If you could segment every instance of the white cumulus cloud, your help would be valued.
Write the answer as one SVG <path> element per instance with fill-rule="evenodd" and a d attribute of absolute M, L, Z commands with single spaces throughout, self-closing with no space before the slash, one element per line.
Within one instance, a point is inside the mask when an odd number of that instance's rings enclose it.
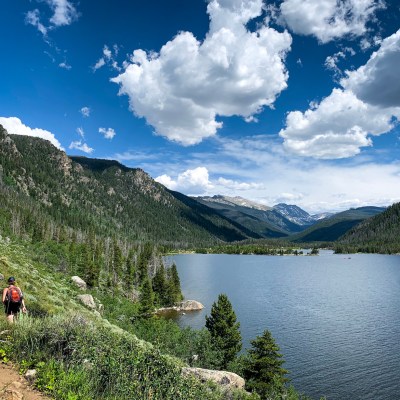
<path fill-rule="evenodd" d="M 298 34 L 315 36 L 322 44 L 346 36 L 359 36 L 364 35 L 367 31 L 367 23 L 372 20 L 376 11 L 384 6 L 383 2 L 378 0 L 284 0 L 280 6 L 278 19 L 286 25 L 292 31 Z"/>
<path fill-rule="evenodd" d="M 112 128 L 101 128 L 103 127 L 99 128 L 99 133 L 101 133 L 106 139 L 110 139 L 111 141 L 116 134 L 115 130 Z"/>
<path fill-rule="evenodd" d="M 69 145 L 69 149 L 75 149 L 81 151 L 85 153 L 91 154 L 94 150 L 94 149 L 90 147 L 85 143 L 81 140 L 77 141 L 74 141 Z"/>
<path fill-rule="evenodd" d="M 78 13 L 75 7 L 70 1 L 66 0 L 46 0 L 46 1 L 53 11 L 53 15 L 50 20 L 51 24 L 57 27 L 66 25 L 70 25 L 72 22 L 78 18 Z"/>
<path fill-rule="evenodd" d="M 286 127 L 279 132 L 284 141 L 285 148 L 294 153 L 299 155 L 325 159 L 343 158 L 353 156 L 359 153 L 361 147 L 373 145 L 369 135 L 380 135 L 393 129 L 392 112 L 365 103 L 357 98 L 352 92 L 339 89 L 334 89 L 331 94 L 316 105 L 303 113 L 299 111 L 293 111 L 287 114 Z"/>
<path fill-rule="evenodd" d="M 129 62 L 124 65 L 125 71 L 111 80 L 120 85 L 120 95 L 128 94 L 131 109 L 137 116 L 143 117 L 154 127 L 157 134 L 184 145 L 191 145 L 199 143 L 205 138 L 215 135 L 222 123 L 216 120 L 218 116 L 241 116 L 249 121 L 266 106 L 272 106 L 276 98 L 287 86 L 288 75 L 284 63 L 285 56 L 291 45 L 291 36 L 286 32 L 280 33 L 263 23 L 259 24 L 255 31 L 248 30 L 247 25 L 252 19 L 261 15 L 263 11 L 262 0 L 211 0 L 207 8 L 210 18 L 210 29 L 204 40 L 200 42 L 189 32 L 181 32 L 162 47 L 159 53 L 135 50 Z"/>
<path fill-rule="evenodd" d="M 346 71 L 347 75 L 341 82 L 342 86 L 353 91 L 360 99 L 368 103 L 382 107 L 400 107 L 400 81 L 399 77 L 400 55 L 400 29 L 396 33 L 383 40 L 378 51 L 374 52 L 366 64 L 354 71 Z"/>
<path fill-rule="evenodd" d="M 64 150 L 59 142 L 56 138 L 54 134 L 49 131 L 43 129 L 37 128 L 31 128 L 23 124 L 19 118 L 15 117 L 0 117 L 0 124 L 7 130 L 9 134 L 23 135 L 28 136 L 38 137 L 47 140 L 60 150 Z"/>
<path fill-rule="evenodd" d="M 398 70 L 400 63 L 400 30 L 382 41 L 379 49 L 373 53 L 366 64 L 353 71 L 346 71 L 346 77 L 341 79 L 340 83 L 343 89 L 335 88 L 331 94 L 320 102 L 310 105 L 310 109 L 304 112 L 292 111 L 286 116 L 286 127 L 280 131 L 280 135 L 284 140 L 284 146 L 293 153 L 305 156 L 329 159 L 349 157 L 359 153 L 361 147 L 373 145 L 371 137 L 391 131 L 400 118 L 400 81 L 398 77 Z"/>
<path fill-rule="evenodd" d="M 171 177 L 167 175 L 162 175 L 155 178 L 156 181 L 162 184 L 171 190 L 180 191 L 187 193 L 191 195 L 200 194 L 212 188 L 212 185 L 209 179 L 209 174 L 207 168 L 203 167 L 198 167 L 193 169 L 189 169 L 179 174 L 175 180 Z"/>

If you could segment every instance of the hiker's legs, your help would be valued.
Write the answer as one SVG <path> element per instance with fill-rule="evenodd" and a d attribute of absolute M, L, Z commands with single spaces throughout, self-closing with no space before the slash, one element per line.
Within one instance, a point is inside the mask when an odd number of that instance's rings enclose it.
<path fill-rule="evenodd" d="M 13 323 L 14 321 L 14 316 L 11 312 L 11 314 L 7 314 L 6 318 L 9 323 Z"/>

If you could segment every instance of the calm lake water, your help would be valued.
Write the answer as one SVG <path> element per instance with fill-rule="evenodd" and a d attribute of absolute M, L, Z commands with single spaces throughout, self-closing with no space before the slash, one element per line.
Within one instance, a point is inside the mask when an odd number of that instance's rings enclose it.
<path fill-rule="evenodd" d="M 170 257 L 177 265 L 185 298 L 198 300 L 205 305 L 205 310 L 186 314 L 179 318 L 179 325 L 200 328 L 205 325 L 205 315 L 209 315 L 211 306 L 221 292 L 227 294 L 240 321 L 244 347 L 249 347 L 250 340 L 263 333 L 264 329 L 269 329 L 280 347 L 286 362 L 284 366 L 290 371 L 289 377 L 296 388 L 315 399 L 325 394 L 329 400 L 366 399 L 400 399 L 400 256 L 370 255 L 335 255 L 328 251 L 322 251 L 319 256 L 287 256 L 181 255 Z"/>

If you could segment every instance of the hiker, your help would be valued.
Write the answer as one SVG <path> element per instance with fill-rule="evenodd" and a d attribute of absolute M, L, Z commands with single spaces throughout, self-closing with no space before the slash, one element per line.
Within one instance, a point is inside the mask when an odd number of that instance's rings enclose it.
<path fill-rule="evenodd" d="M 5 312 L 7 317 L 6 317 L 9 323 L 13 323 L 14 319 L 14 316 L 18 315 L 22 305 L 22 312 L 26 314 L 26 309 L 24 300 L 22 292 L 20 288 L 15 285 L 15 278 L 11 276 L 8 280 L 8 287 L 3 289 L 2 301 L 5 307 Z"/>

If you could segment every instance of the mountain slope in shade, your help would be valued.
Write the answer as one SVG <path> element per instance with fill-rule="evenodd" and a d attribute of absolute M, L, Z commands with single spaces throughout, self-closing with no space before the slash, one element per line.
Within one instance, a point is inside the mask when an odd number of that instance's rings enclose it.
<path fill-rule="evenodd" d="M 236 221 L 255 232 L 259 233 L 263 238 L 274 237 L 282 237 L 292 233 L 301 231 L 305 228 L 301 225 L 292 221 L 273 208 L 263 205 L 238 197 L 231 197 L 219 195 L 215 196 L 195 197 L 196 200 L 208 206 L 213 208 L 221 214 L 232 220 Z"/>
<path fill-rule="evenodd" d="M 293 241 L 301 242 L 324 241 L 335 241 L 355 226 L 361 222 L 383 212 L 386 208 L 369 206 L 367 207 L 363 207 L 347 210 L 333 215 L 318 222 L 302 232 L 291 236 L 289 239 Z"/>
<path fill-rule="evenodd" d="M 374 252 L 382 252 L 389 253 L 400 252 L 400 203 L 396 203 L 377 215 L 369 219 L 365 220 L 350 230 L 338 240 L 338 246 L 355 246 L 359 251 Z"/>
<path fill-rule="evenodd" d="M 183 195 L 177 195 L 152 179 L 147 173 L 140 169 L 127 168 L 116 161 L 91 159 L 83 157 L 69 157 L 46 140 L 18 135 L 10 135 L 0 125 L 0 190 L 3 190 L 3 208 L 7 206 L 10 210 L 2 209 L 2 213 L 12 213 L 14 205 L 6 200 L 11 197 L 4 192 L 8 190 L 15 194 L 18 204 L 28 204 L 26 198 L 33 204 L 43 217 L 51 218 L 55 225 L 67 228 L 89 230 L 101 236 L 115 236 L 122 235 L 133 240 L 151 240 L 163 243 L 171 243 L 182 247 L 196 243 L 213 243 L 221 241 L 234 241 L 261 236 L 222 216 L 214 210 L 204 206 L 194 207 L 192 200 Z"/>

